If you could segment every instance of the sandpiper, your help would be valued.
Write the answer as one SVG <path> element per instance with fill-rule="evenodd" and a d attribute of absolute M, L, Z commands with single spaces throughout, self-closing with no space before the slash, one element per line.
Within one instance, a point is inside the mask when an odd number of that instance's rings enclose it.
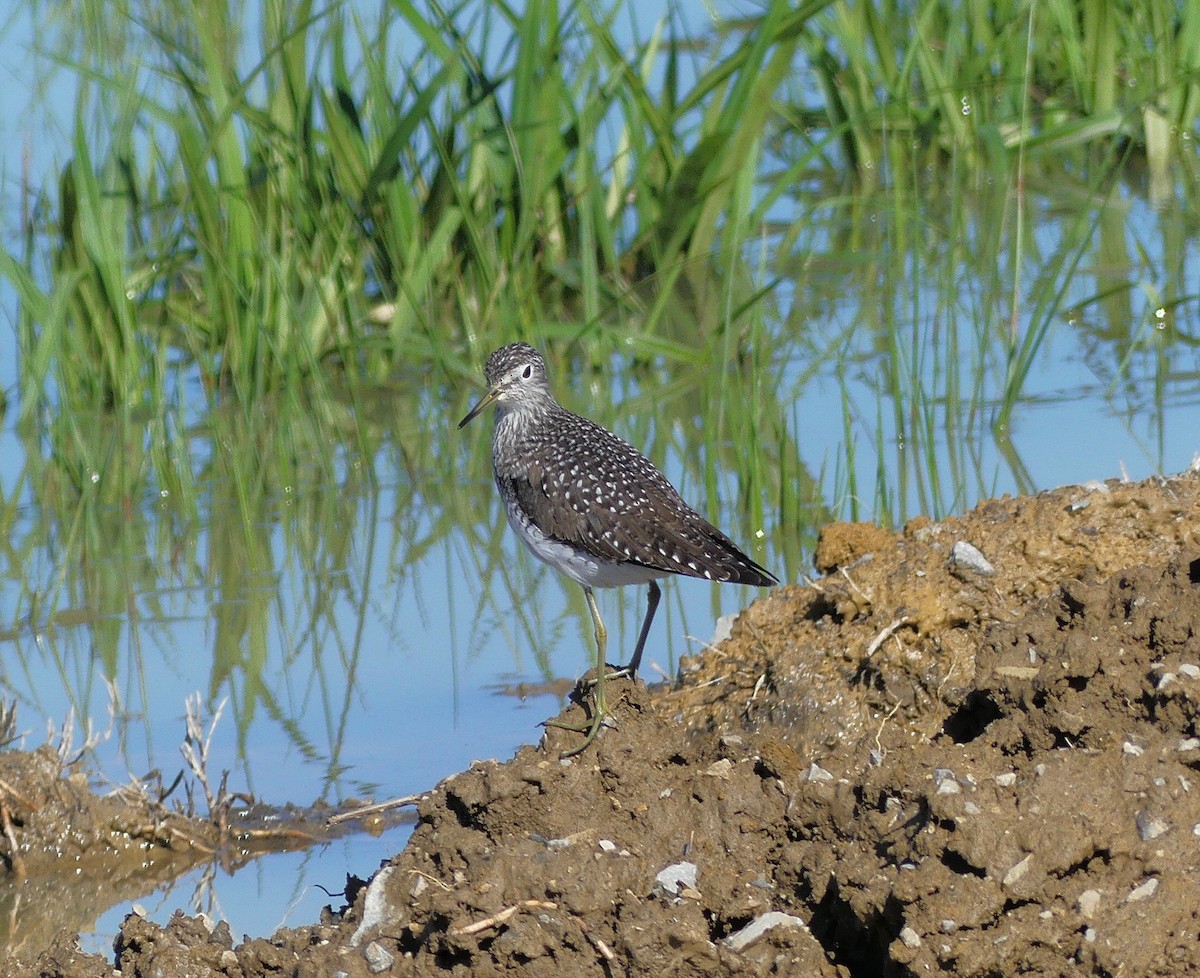
<path fill-rule="evenodd" d="M 493 469 L 509 524 L 534 555 L 582 585 L 593 623 L 597 648 L 594 706 L 590 724 L 576 729 L 587 734 L 582 744 L 562 756 L 581 753 L 595 737 L 607 713 L 604 686 L 605 678 L 635 677 L 661 593 L 657 580 L 672 574 L 765 587 L 778 583 L 773 575 L 745 554 L 723 533 L 692 509 L 654 464 L 630 444 L 599 425 L 562 407 L 551 392 L 542 355 L 527 343 L 513 343 L 496 350 L 485 363 L 488 391 L 459 423 L 460 429 L 490 405 L 494 405 Z M 649 584 L 648 607 L 630 663 L 606 677 L 606 631 L 592 589 L 643 583 Z"/>

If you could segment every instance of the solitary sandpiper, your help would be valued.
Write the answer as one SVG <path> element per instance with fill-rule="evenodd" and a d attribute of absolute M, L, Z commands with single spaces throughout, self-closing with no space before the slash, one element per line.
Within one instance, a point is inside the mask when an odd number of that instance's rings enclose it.
<path fill-rule="evenodd" d="M 597 653 L 593 711 L 583 743 L 563 756 L 581 753 L 595 737 L 607 713 L 604 686 L 605 678 L 635 677 L 661 593 L 656 580 L 673 574 L 765 587 L 778 583 L 774 576 L 742 552 L 728 537 L 693 510 L 652 462 L 625 441 L 595 423 L 560 406 L 551 392 L 542 355 L 527 343 L 514 343 L 496 350 L 485 363 L 488 391 L 459 424 L 460 429 L 490 405 L 496 406 L 492 466 L 509 524 L 534 555 L 582 585 L 594 626 Z M 606 631 L 592 589 L 649 583 L 647 612 L 630 663 L 606 677 Z"/>

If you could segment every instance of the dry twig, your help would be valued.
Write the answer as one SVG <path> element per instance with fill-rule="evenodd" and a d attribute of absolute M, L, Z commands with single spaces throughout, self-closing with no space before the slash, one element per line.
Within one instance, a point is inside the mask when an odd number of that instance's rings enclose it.
<path fill-rule="evenodd" d="M 868 659 L 874 655 L 885 641 L 897 631 L 901 627 L 909 623 L 910 619 L 906 615 L 894 620 L 890 623 L 872 640 L 868 646 L 864 657 Z"/>
<path fill-rule="evenodd" d="M 423 799 L 427 797 L 427 793 L 402 796 L 385 801 L 362 806 L 335 814 L 328 818 L 327 824 L 332 826 L 347 821 L 382 813 L 400 807 L 419 804 Z"/>
<path fill-rule="evenodd" d="M 454 936 L 471 935 L 487 930 L 500 925 L 522 910 L 556 910 L 558 905 L 552 902 L 533 900 L 526 900 L 505 908 L 497 913 L 481 920 L 458 928 L 452 928 L 449 933 Z"/>

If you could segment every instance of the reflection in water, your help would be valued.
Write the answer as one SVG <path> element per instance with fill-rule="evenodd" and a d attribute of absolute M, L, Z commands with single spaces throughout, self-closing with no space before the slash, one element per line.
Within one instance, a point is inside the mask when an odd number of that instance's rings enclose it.
<path fill-rule="evenodd" d="M 592 630 L 582 597 L 516 551 L 490 488 L 487 431 L 454 433 L 452 423 L 476 394 L 473 370 L 483 353 L 464 350 L 462 373 L 406 377 L 383 389 L 333 393 L 324 380 L 245 409 L 181 378 L 179 403 L 152 421 L 118 410 L 66 410 L 1 434 L 0 693 L 16 701 L 27 724 L 74 714 L 113 736 L 96 748 L 96 767 L 112 780 L 179 770 L 185 697 L 200 689 L 208 712 L 228 696 L 227 720 L 215 731 L 214 751 L 233 786 L 275 802 L 308 802 L 417 791 L 470 761 L 532 740 L 555 701 L 505 702 L 487 687 L 550 684 L 585 671 Z M 754 557 L 794 578 L 804 570 L 816 527 L 832 516 L 893 519 L 965 508 L 986 495 L 1109 474 L 1119 454 L 1133 453 L 1145 467 L 1179 469 L 1188 464 L 1178 445 L 1194 437 L 1197 309 L 1176 301 L 1197 261 L 1164 214 L 1134 202 L 1137 220 L 1112 223 L 1102 203 L 1056 213 L 1050 198 L 1025 203 L 1039 222 L 1020 261 L 1000 247 L 1007 192 L 997 186 L 990 197 L 955 191 L 945 201 L 974 200 L 966 237 L 915 234 L 897 259 L 894 199 L 864 196 L 795 225 L 797 260 L 741 333 L 726 324 L 720 282 L 693 281 L 659 337 L 592 337 L 578 330 L 537 337 L 564 383 L 563 400 L 643 449 L 708 517 L 755 546 Z M 664 594 L 665 626 L 651 655 L 668 672 L 740 597 L 682 581 Z M 613 595 L 604 611 L 614 647 L 628 648 L 641 616 L 637 601 Z M 933 194 L 923 199 L 923 228 L 952 221 Z"/>
<path fill-rule="evenodd" d="M 376 835 L 413 820 L 395 808 L 370 813 L 369 821 L 357 812 L 354 822 L 329 818 L 330 810 L 250 806 L 212 785 L 203 766 L 204 744 L 199 744 L 191 779 L 181 791 L 179 779 L 166 787 L 160 779 L 134 780 L 106 794 L 92 792 L 66 739 L 55 748 L 47 745 L 33 752 L 7 751 L 0 754 L 0 850 L 4 854 L 5 872 L 0 875 L 0 944 L 33 957 L 63 928 L 72 933 L 90 930 L 102 913 L 173 884 L 195 870 L 197 874 L 189 906 L 211 912 L 217 874 L 233 875 L 263 855 L 308 849 L 366 827 Z M 208 812 L 196 813 L 190 791 L 199 784 L 207 798 Z"/>
<path fill-rule="evenodd" d="M 278 777 L 260 751 L 265 726 L 275 746 L 304 761 L 308 774 L 286 780 L 297 801 L 328 800 L 374 791 L 381 774 L 362 764 L 361 748 L 348 746 L 347 733 L 373 708 L 380 737 L 388 734 L 387 692 L 399 696 L 433 662 L 470 660 L 491 644 L 532 652 L 535 679 L 551 682 L 559 668 L 581 673 L 586 655 L 555 665 L 545 634 L 586 647 L 586 608 L 513 552 L 486 477 L 485 442 L 450 435 L 443 405 L 447 397 L 468 398 L 472 392 L 412 386 L 384 391 L 354 414 L 333 400 L 258 412 L 216 410 L 181 435 L 182 425 L 153 430 L 115 415 L 83 414 L 51 424 L 47 440 L 25 440 L 17 493 L 4 503 L 14 515 L 1 639 L 12 648 L 0 666 L 5 689 L 29 716 L 61 716 L 72 708 L 85 724 L 115 711 L 115 751 L 109 751 L 110 774 L 138 773 L 170 763 L 182 734 L 183 698 L 199 687 L 208 710 L 228 696 L 236 765 L 251 791 Z M 650 446 L 689 484 L 711 483 L 703 467 L 717 458 L 703 444 L 687 445 L 688 428 L 660 410 Z M 776 476 L 760 477 L 754 500 L 740 492 L 739 509 L 766 512 Z M 695 402 L 684 370 L 665 386 L 677 393 L 666 410 Z M 709 511 L 727 508 L 723 488 L 713 483 Z M 692 370 L 691 386 L 704 382 L 704 373 Z"/>

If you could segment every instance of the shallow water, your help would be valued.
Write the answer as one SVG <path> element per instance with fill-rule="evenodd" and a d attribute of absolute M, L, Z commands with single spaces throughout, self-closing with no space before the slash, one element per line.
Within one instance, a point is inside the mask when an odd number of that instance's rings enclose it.
<path fill-rule="evenodd" d="M 389 486 L 364 488 L 352 505 L 339 560 L 325 565 L 278 524 L 266 528 L 273 569 L 261 577 L 259 598 L 237 593 L 229 577 L 192 579 L 163 567 L 164 551 L 134 555 L 160 567 L 142 580 L 163 582 L 158 592 L 128 588 L 125 614 L 112 615 L 68 600 L 94 593 L 72 578 L 79 565 L 63 562 L 30 483 L 22 478 L 30 463 L 10 426 L 4 430 L 0 482 L 11 505 L 10 555 L 0 599 L 0 690 L 16 700 L 26 745 L 39 744 L 47 721 L 59 724 L 74 709 L 79 742 L 87 720 L 104 733 L 90 760 L 100 779 L 115 782 L 158 768 L 170 778 L 181 766 L 185 698 L 201 691 L 207 717 L 226 702 L 212 737 L 210 771 L 231 770 L 230 789 L 250 791 L 268 803 L 338 801 L 354 796 L 386 797 L 417 792 L 480 758 L 505 758 L 539 736 L 538 722 L 559 710 L 559 697 L 502 695 L 499 688 L 578 676 L 591 665 L 591 627 L 578 589 L 533 563 L 507 532 L 485 470 L 486 436 L 467 442 L 447 423 L 431 436 L 466 469 L 485 473 L 468 492 L 478 506 L 475 526 L 433 525 L 408 493 Z M 1115 413 L 1065 332 L 1056 341 L 1057 364 L 1041 372 L 1044 397 L 1021 409 L 1016 433 L 1030 477 L 1037 487 L 1118 475 L 1122 459 L 1133 478 L 1155 471 L 1141 412 Z M 365 877 L 405 840 L 400 829 L 377 839 L 360 835 L 311 853 L 263 858 L 235 877 L 192 875 L 141 901 L 152 917 L 165 919 L 179 905 L 229 919 L 234 933 L 267 934 L 280 923 L 280 902 L 289 906 L 292 922 L 311 919 L 350 872 Z M 669 583 L 647 652 L 646 677 L 666 675 L 712 634 L 717 617 L 751 601 L 754 591 L 684 580 Z M 811 467 L 842 451 L 840 420 L 824 393 L 832 381 L 818 376 L 795 406 L 805 422 L 801 450 Z M 1161 419 L 1163 455 L 1174 469 L 1186 467 L 1200 426 L 1200 406 L 1185 402 L 1170 405 Z M 600 594 L 614 650 L 630 645 L 641 618 L 644 587 Z M 94 946 L 107 946 L 128 906 L 116 906 L 95 923 Z M 774 538 L 755 557 L 793 581 L 806 567 L 782 567 Z M 755 537 L 726 500 L 720 521 L 750 547 Z M 1019 489 L 988 446 L 997 493 Z M 345 493 L 343 485 L 290 486 L 291 497 Z M 238 627 L 228 623 L 241 604 L 259 609 Z M 152 505 L 141 514 L 155 540 L 158 515 Z M 468 491 L 444 484 L 424 488 L 427 496 Z M 213 507 L 206 515 L 214 526 L 235 517 Z M 116 692 L 116 715 L 107 731 L 110 700 L 106 677 Z M 52 614 L 31 599 L 37 594 L 59 602 Z M 967 506 L 977 501 L 977 487 L 959 487 Z M 212 529 L 190 536 L 202 554 Z M 124 554 L 113 572 L 127 572 L 130 555 Z M 376 462 L 386 472 L 387 449 Z"/>
<path fill-rule="evenodd" d="M 487 420 L 459 433 L 454 426 L 479 387 L 412 378 L 365 401 L 377 439 L 365 458 L 298 418 L 274 431 L 286 448 L 257 457 L 204 420 L 205 392 L 185 384 L 194 511 L 152 478 L 129 480 L 149 491 L 123 492 L 124 456 L 102 469 L 76 471 L 47 419 L 33 436 L 15 431 L 18 374 L 15 331 L 0 327 L 0 384 L 11 400 L 0 433 L 0 696 L 15 700 L 25 745 L 35 746 L 73 714 L 75 744 L 97 735 L 88 759 L 99 788 L 159 769 L 168 783 L 180 768 L 186 697 L 199 692 L 206 724 L 221 709 L 211 740 L 209 772 L 231 771 L 230 787 L 276 805 L 413 794 L 480 758 L 504 758 L 539 736 L 538 723 L 559 710 L 559 694 L 505 692 L 575 678 L 591 666 L 591 627 L 579 589 L 534 563 L 508 533 L 487 474 Z M 562 399 L 650 451 L 691 498 L 783 581 L 800 579 L 819 517 L 893 518 L 961 511 L 989 495 L 1125 475 L 1133 479 L 1186 468 L 1200 448 L 1200 352 L 1190 339 L 1200 334 L 1194 284 L 1200 277 L 1194 213 L 1158 209 L 1131 193 L 1124 202 L 1129 237 L 1145 245 L 1145 264 L 1132 268 L 1085 265 L 1069 296 L 1080 303 L 1116 282 L 1133 282 L 1123 309 L 1095 305 L 1054 325 L 1001 439 L 990 427 L 1005 375 L 998 341 L 983 331 L 971 292 L 1002 271 L 968 266 L 907 290 L 881 281 L 878 293 L 854 292 L 855 277 L 829 264 L 779 285 L 780 308 L 794 313 L 769 323 L 774 388 L 768 406 L 797 449 L 788 472 L 812 476 L 824 513 L 768 511 L 765 526 L 754 525 L 727 465 L 711 488 L 696 475 L 711 391 L 708 365 L 659 365 L 635 375 L 620 358 L 600 383 L 564 372 L 551 378 Z M 182 906 L 229 920 L 234 934 L 266 935 L 282 922 L 310 921 L 351 873 L 364 877 L 404 843 L 403 829 L 379 837 L 357 836 L 313 851 L 263 858 L 233 877 L 195 873 L 140 901 L 155 920 Z M 646 654 L 645 678 L 669 676 L 713 635 L 717 620 L 753 600 L 754 590 L 682 580 L 668 583 Z M 599 595 L 613 650 L 629 648 L 642 617 L 644 587 Z M 1062 204 L 1047 193 L 1035 209 L 1047 253 L 1059 238 Z M 118 905 L 97 919 L 90 949 L 106 949 L 128 905 Z M 270 487 L 249 511 L 235 478 L 267 470 Z M 123 434 L 77 418 L 90 443 L 127 447 Z M 1158 300 L 1181 298 L 1170 282 L 1192 282 L 1190 298 L 1158 317 Z M 801 496 L 792 484 L 759 487 L 766 501 Z M 12 291 L 0 282 L 5 323 L 17 321 Z M 892 335 L 879 328 L 880 308 L 902 318 Z M 1030 329 L 1028 291 L 1016 321 Z M 1185 241 L 1172 255 L 1163 241 Z"/>

